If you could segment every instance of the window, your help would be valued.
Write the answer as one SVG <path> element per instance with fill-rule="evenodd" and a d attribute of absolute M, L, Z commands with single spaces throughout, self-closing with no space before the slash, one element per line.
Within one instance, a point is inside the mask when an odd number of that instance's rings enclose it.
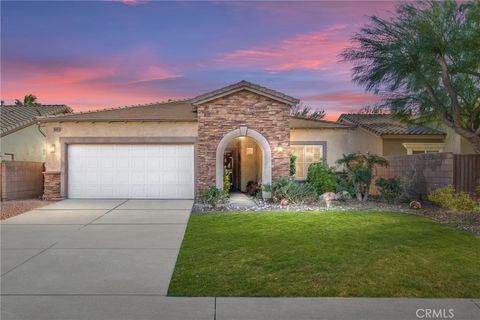
<path fill-rule="evenodd" d="M 306 180 L 308 172 L 308 168 L 311 163 L 319 162 L 324 156 L 324 150 L 323 145 L 291 145 L 291 153 L 297 157 L 296 159 L 295 166 L 296 168 L 295 179 L 300 180 Z"/>
<path fill-rule="evenodd" d="M 444 144 L 445 143 L 403 143 L 403 146 L 407 149 L 407 153 L 408 155 L 417 154 L 430 153 L 443 152 Z"/>

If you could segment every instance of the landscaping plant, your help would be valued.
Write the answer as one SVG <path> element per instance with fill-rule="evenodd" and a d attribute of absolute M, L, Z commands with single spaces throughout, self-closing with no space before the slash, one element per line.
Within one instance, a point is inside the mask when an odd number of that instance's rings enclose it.
<path fill-rule="evenodd" d="M 368 153 L 365 154 L 361 153 L 352 153 L 348 154 L 344 154 L 342 158 L 335 161 L 339 165 L 343 165 L 354 186 L 356 196 L 358 201 L 367 201 L 371 183 L 375 176 L 374 171 L 376 166 L 388 166 L 388 161 L 384 158 L 380 156 Z"/>
<path fill-rule="evenodd" d="M 344 191 L 348 192 L 352 197 L 356 194 L 354 185 L 350 175 L 346 174 L 344 174 L 337 176 L 337 178 L 336 193 Z"/>
<path fill-rule="evenodd" d="M 467 212 L 471 212 L 475 210 L 478 204 L 471 198 L 470 194 L 463 192 L 456 193 L 454 188 L 451 184 L 447 186 L 442 188 L 438 188 L 430 192 L 428 196 L 428 200 L 442 207 L 450 209 L 456 211 Z"/>
<path fill-rule="evenodd" d="M 309 166 L 307 180 L 310 184 L 314 186 L 318 194 L 320 195 L 326 192 L 336 192 L 337 178 L 335 172 L 332 168 L 328 167 L 325 162 L 321 161 L 322 162 L 313 163 Z"/>
<path fill-rule="evenodd" d="M 212 186 L 202 191 L 201 195 L 201 199 L 202 203 L 207 204 L 215 208 L 219 205 L 227 202 L 229 196 L 228 192 L 219 189 L 215 186 Z"/>
<path fill-rule="evenodd" d="M 291 153 L 290 154 L 290 176 L 292 177 L 294 176 L 296 172 L 296 168 L 295 164 L 297 157 L 297 156 Z"/>
<path fill-rule="evenodd" d="M 378 178 L 375 183 L 378 188 L 378 190 L 380 197 L 389 203 L 393 203 L 397 201 L 400 197 L 402 193 L 401 182 L 400 178 L 393 177 L 388 179 L 384 178 Z"/>
<path fill-rule="evenodd" d="M 263 185 L 263 191 L 271 193 L 272 200 L 275 202 L 279 202 L 285 200 L 289 203 L 299 204 L 306 203 L 311 203 L 316 201 L 318 196 L 314 186 L 308 183 L 300 183 L 296 181 L 286 178 L 282 178 L 273 182 L 271 185 L 267 184 Z"/>
<path fill-rule="evenodd" d="M 226 192 L 230 192 L 231 186 L 231 173 L 232 171 L 228 169 L 224 169 L 224 175 L 223 190 Z"/>

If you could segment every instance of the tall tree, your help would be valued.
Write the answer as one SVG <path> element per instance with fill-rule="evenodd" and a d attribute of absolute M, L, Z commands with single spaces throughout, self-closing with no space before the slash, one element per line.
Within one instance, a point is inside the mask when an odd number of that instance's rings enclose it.
<path fill-rule="evenodd" d="M 365 86 L 366 90 L 378 94 L 382 97 L 379 107 L 388 109 L 395 116 L 405 121 L 426 124 L 434 122 L 443 123 L 468 140 L 479 153 L 480 151 L 480 1 L 476 0 L 459 4 L 454 1 L 449 0 L 440 2 L 433 1 L 402 4 L 396 8 L 395 16 L 385 19 L 374 16 L 370 17 L 370 23 L 362 28 L 360 32 L 351 37 L 354 45 L 341 54 L 344 60 L 353 62 L 353 81 Z"/>
<path fill-rule="evenodd" d="M 325 117 L 325 111 L 323 110 L 314 110 L 310 107 L 302 103 L 298 103 L 297 105 L 293 106 L 291 110 L 291 114 L 296 117 L 304 118 L 308 119 L 319 120 Z"/>
<path fill-rule="evenodd" d="M 38 104 L 36 95 L 31 94 L 25 95 L 23 102 L 18 99 L 15 100 L 15 105 L 20 106 L 29 106 L 36 105 Z"/>

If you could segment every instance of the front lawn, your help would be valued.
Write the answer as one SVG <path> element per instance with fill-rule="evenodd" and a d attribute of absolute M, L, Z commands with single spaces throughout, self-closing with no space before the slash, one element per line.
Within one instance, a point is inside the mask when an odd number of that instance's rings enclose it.
<path fill-rule="evenodd" d="M 411 297 L 480 297 L 480 238 L 423 218 L 396 213 L 380 212 L 278 213 L 253 213 L 192 215 L 186 233 L 169 290 L 170 296 L 318 296 Z"/>

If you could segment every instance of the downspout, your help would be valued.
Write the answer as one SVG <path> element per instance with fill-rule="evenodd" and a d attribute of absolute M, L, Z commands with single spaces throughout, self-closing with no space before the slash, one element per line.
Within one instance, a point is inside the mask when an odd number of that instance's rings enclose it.
<path fill-rule="evenodd" d="M 46 133 L 44 133 L 41 129 L 41 123 L 39 122 L 37 122 L 37 128 L 40 133 L 46 138 Z"/>

